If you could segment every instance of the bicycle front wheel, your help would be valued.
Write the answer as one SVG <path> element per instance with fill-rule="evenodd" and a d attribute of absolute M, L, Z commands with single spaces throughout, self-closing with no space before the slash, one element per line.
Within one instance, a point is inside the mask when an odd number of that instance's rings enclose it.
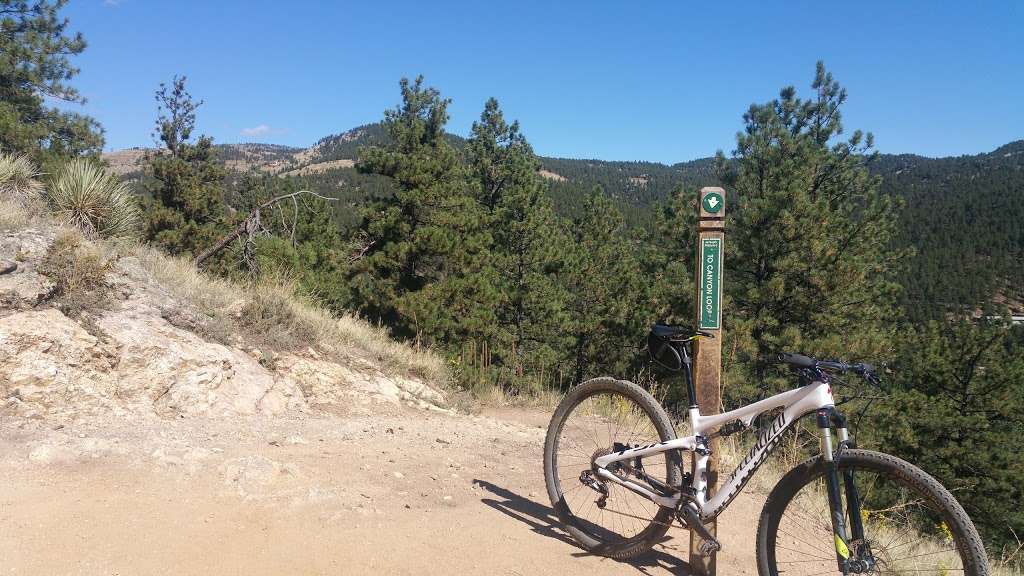
<path fill-rule="evenodd" d="M 848 541 L 842 542 L 834 535 L 826 483 L 826 463 L 820 458 L 810 459 L 787 473 L 771 492 L 761 514 L 757 540 L 758 569 L 761 576 L 843 574 L 838 558 L 846 555 L 846 574 L 964 575 L 979 576 L 989 573 L 983 545 L 974 525 L 951 493 L 925 472 L 905 461 L 886 454 L 862 450 L 845 450 L 838 464 L 841 502 L 848 533 Z"/>
<path fill-rule="evenodd" d="M 674 510 L 662 507 L 634 492 L 598 476 L 594 460 L 611 452 L 674 439 L 675 433 L 668 416 L 652 396 L 634 383 L 608 378 L 597 378 L 584 383 L 570 391 L 557 408 L 550 423 L 545 444 L 544 465 L 547 490 L 556 513 L 574 539 L 590 552 L 620 559 L 627 558 L 647 551 L 666 533 L 673 519 Z M 606 469 L 622 478 L 643 484 L 642 478 L 652 479 L 665 485 L 678 488 L 681 478 L 679 451 L 667 451 L 648 456 L 615 463 Z"/>

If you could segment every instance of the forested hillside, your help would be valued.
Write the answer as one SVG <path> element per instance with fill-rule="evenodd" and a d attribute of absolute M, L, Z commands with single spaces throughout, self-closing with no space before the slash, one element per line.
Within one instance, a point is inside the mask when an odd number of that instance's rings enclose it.
<path fill-rule="evenodd" d="M 901 298 L 907 313 L 917 319 L 935 318 L 949 307 L 997 314 L 1001 305 L 1018 314 L 1024 313 L 1024 141 L 1015 141 L 986 154 L 932 159 L 910 154 L 878 154 L 867 168 L 881 179 L 881 191 L 903 200 L 897 244 L 915 248 L 899 281 L 906 288 Z M 380 124 L 368 124 L 322 139 L 309 149 L 261 144 L 224 144 L 215 146 L 216 155 L 235 173 L 254 169 L 298 180 L 296 184 L 340 200 L 331 207 L 337 221 L 346 228 L 356 224 L 360 207 L 394 194 L 390 179 L 360 172 L 353 166 L 362 147 L 386 144 L 389 139 Z M 667 202 L 680 187 L 690 190 L 721 183 L 712 157 L 670 165 L 652 162 L 537 157 L 556 211 L 565 216 L 578 215 L 584 198 L 597 188 L 613 202 L 630 225 L 651 229 L 654 225 L 657 204 Z M 465 147 L 466 139 L 447 133 L 446 140 L 458 150 Z M 243 179 L 232 175 L 228 181 L 232 188 L 240 186 Z"/>
<path fill-rule="evenodd" d="M 988 302 L 1006 304 L 1020 314 L 1024 309 L 1024 179 L 1024 141 L 1015 141 L 987 154 L 934 159 L 911 155 L 881 155 L 872 170 L 882 177 L 882 190 L 905 200 L 899 241 L 916 248 L 917 254 L 910 261 L 903 280 L 908 307 L 913 313 L 927 316 L 939 309 L 930 305 L 939 304 L 943 307 L 974 306 L 983 309 Z"/>
<path fill-rule="evenodd" d="M 983 309 L 990 303 L 1007 306 L 1018 314 L 1024 310 L 1024 141 L 1016 141 L 991 152 L 971 156 L 930 158 L 909 154 L 879 154 L 867 166 L 871 173 L 880 176 L 884 193 L 903 199 L 898 243 L 916 250 L 901 278 L 904 305 L 915 318 L 934 318 L 944 306 Z M 537 157 L 556 211 L 565 216 L 577 215 L 587 194 L 598 188 L 614 203 L 629 224 L 649 229 L 654 225 L 656 206 L 669 200 L 674 191 L 721 183 L 712 157 L 670 165 L 652 162 Z M 337 220 L 346 227 L 356 224 L 359 207 L 394 194 L 390 179 L 360 172 L 353 167 L 361 147 L 385 144 L 388 139 L 380 124 L 368 124 L 321 140 L 308 149 L 253 144 L 216 146 L 218 156 L 236 171 L 254 168 L 299 179 L 300 184 L 341 200 L 333 207 Z M 466 139 L 447 133 L 446 138 L 457 150 L 465 147 Z M 352 165 L 336 166 L 338 160 L 352 160 Z"/>

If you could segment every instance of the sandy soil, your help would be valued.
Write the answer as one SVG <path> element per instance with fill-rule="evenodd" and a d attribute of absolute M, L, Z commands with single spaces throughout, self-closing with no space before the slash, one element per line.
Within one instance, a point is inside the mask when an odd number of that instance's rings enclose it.
<path fill-rule="evenodd" d="M 588 555 L 557 527 L 543 487 L 542 446 L 548 414 L 508 409 L 472 416 L 439 414 L 407 409 L 389 409 L 379 416 L 354 419 L 328 416 L 224 421 L 192 420 L 121 420 L 100 424 L 2 420 L 0 429 L 0 574 L 150 575 L 467 574 L 536 575 L 686 574 L 687 531 L 673 527 L 669 539 L 645 558 L 628 564 Z M 735 501 L 718 527 L 725 549 L 719 556 L 719 574 L 754 574 L 753 547 L 760 497 L 747 495 Z"/>

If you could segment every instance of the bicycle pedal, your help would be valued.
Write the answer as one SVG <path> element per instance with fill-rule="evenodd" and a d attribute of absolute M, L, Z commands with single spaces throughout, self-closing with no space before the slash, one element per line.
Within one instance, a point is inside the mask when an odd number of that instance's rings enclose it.
<path fill-rule="evenodd" d="M 701 555 L 706 556 L 717 552 L 721 550 L 721 544 L 716 540 L 702 540 L 699 548 Z"/>

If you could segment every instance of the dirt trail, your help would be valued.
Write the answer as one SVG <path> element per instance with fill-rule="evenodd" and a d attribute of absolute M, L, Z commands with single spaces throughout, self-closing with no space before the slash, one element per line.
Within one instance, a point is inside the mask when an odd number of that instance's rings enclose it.
<path fill-rule="evenodd" d="M 396 408 L 376 417 L 344 418 L 328 416 L 240 420 L 125 420 L 97 425 L 4 419 L 0 426 L 0 574 L 150 575 L 465 574 L 539 575 L 686 574 L 687 532 L 674 527 L 665 543 L 641 561 L 624 563 L 587 555 L 556 527 L 543 487 L 542 444 L 548 414 L 510 409 L 478 416 L 450 415 Z M 741 497 L 725 515 L 719 529 L 726 550 L 719 556 L 720 574 L 753 574 L 753 532 L 760 505 L 757 495 Z"/>

